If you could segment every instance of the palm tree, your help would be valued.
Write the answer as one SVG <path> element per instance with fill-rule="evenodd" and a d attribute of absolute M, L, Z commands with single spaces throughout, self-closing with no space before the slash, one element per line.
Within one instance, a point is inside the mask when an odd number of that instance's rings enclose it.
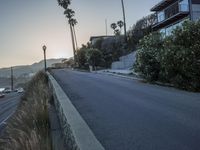
<path fill-rule="evenodd" d="M 117 24 L 116 23 L 112 23 L 111 26 L 111 28 L 114 30 L 114 34 L 117 27 Z"/>
<path fill-rule="evenodd" d="M 74 38 L 76 38 L 74 26 L 77 24 L 77 21 L 74 19 L 73 18 L 75 14 L 75 12 L 71 9 L 70 9 L 67 7 L 71 4 L 71 0 L 57 0 L 59 5 L 65 9 L 64 14 L 68 20 L 69 25 L 70 25 L 71 36 L 72 42 L 72 44 L 74 56 L 75 63 L 76 61 L 76 51 L 75 42 L 76 40 L 76 46 L 77 44 L 77 40 Z"/>
<path fill-rule="evenodd" d="M 73 16 L 74 18 L 75 12 L 71 9 L 66 9 L 64 12 L 64 13 L 67 19 L 68 17 L 69 21 Z"/>
<path fill-rule="evenodd" d="M 68 9 L 68 7 L 71 3 L 71 0 L 57 0 L 59 5 L 65 9 Z"/>
<path fill-rule="evenodd" d="M 117 28 L 114 32 L 116 36 L 120 35 L 120 30 L 118 29 Z"/>
<path fill-rule="evenodd" d="M 127 42 L 127 38 L 126 27 L 126 18 L 125 11 L 124 2 L 125 1 L 121 0 L 122 6 L 123 15 L 124 25 L 124 32 L 125 38 L 125 42 Z"/>
<path fill-rule="evenodd" d="M 76 46 L 76 51 L 78 49 L 78 45 L 77 40 L 75 29 L 75 25 L 78 23 L 76 19 L 72 18 L 69 20 L 69 24 L 73 25 L 72 26 L 74 37 L 75 42 Z"/>
<path fill-rule="evenodd" d="M 123 26 L 124 26 L 124 22 L 120 20 L 120 21 L 117 22 L 118 27 L 119 25 L 120 31 L 120 33 Z"/>
<path fill-rule="evenodd" d="M 72 23 L 71 19 L 72 20 L 75 14 L 75 12 L 71 9 L 66 9 L 64 12 L 64 13 L 66 17 L 67 19 L 68 17 L 68 22 L 70 26 L 71 35 L 72 41 L 73 50 L 75 62 L 76 62 L 76 56 L 75 58 L 76 54 L 75 41 L 73 29 Z"/>

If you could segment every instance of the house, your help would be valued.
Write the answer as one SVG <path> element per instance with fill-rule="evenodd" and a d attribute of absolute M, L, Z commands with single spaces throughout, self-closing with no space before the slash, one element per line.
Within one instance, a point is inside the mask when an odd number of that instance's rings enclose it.
<path fill-rule="evenodd" d="M 92 46 L 99 40 L 103 39 L 114 38 L 116 36 L 111 36 L 113 35 L 109 36 L 94 36 L 90 37 L 90 41 Z"/>
<path fill-rule="evenodd" d="M 159 31 L 165 35 L 170 35 L 173 29 L 174 29 L 178 26 L 179 26 L 186 20 L 190 20 L 195 21 L 199 19 L 200 19 L 200 0 L 163 0 L 157 4 L 152 8 L 151 7 L 151 11 L 155 12 L 157 16 L 157 20 L 155 24 L 153 26 L 153 30 L 155 31 Z"/>

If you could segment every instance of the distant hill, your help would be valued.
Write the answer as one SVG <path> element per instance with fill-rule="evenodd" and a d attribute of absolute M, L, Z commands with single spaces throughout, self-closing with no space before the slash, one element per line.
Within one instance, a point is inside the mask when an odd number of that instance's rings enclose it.
<path fill-rule="evenodd" d="M 44 61 L 40 61 L 40 62 L 32 64 L 33 65 L 17 66 L 13 67 L 14 77 L 19 78 L 17 77 L 25 76 L 31 74 L 33 74 L 44 68 Z M 0 68 L 0 78 L 9 78 L 10 76 L 10 68 Z M 47 62 L 47 66 L 50 67 L 51 67 L 52 64 L 57 63 L 59 63 L 64 59 L 62 58 L 58 59 L 48 59 Z"/>

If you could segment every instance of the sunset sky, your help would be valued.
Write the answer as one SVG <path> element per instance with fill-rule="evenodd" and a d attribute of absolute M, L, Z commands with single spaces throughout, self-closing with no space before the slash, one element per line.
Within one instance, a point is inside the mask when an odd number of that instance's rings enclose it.
<path fill-rule="evenodd" d="M 69 27 L 63 13 L 63 9 L 59 7 L 56 0 L 1 0 L 0 7 L 0 68 L 5 67 L 30 64 L 39 61 L 43 59 L 43 52 L 41 48 L 43 44 L 47 44 L 47 58 L 64 58 L 72 56 L 72 51 Z M 70 7 L 76 11 L 76 18 L 78 21 L 78 25 L 76 26 L 78 42 L 79 46 L 88 41 L 90 36 L 99 35 L 105 35 L 105 18 L 108 22 L 108 33 L 112 35 L 112 31 L 110 28 L 110 24 L 119 20 L 122 20 L 121 0 L 72 0 L 72 4 Z M 124 0 L 126 10 L 127 24 L 127 28 L 131 27 L 137 20 L 151 13 L 148 9 L 161 0 Z"/>

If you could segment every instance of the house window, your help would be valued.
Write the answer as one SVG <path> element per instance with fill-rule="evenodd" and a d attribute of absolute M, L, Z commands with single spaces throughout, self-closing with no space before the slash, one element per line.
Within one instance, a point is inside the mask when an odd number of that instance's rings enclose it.
<path fill-rule="evenodd" d="M 166 19 L 171 17 L 175 15 L 179 12 L 179 7 L 178 3 L 179 2 L 175 3 L 166 9 L 165 10 L 165 17 Z"/>
<path fill-rule="evenodd" d="M 189 11 L 189 4 L 188 0 L 181 0 L 179 3 L 179 11 Z"/>
<path fill-rule="evenodd" d="M 189 19 L 185 19 L 181 21 L 166 28 L 166 32 L 165 30 L 166 36 L 170 36 L 172 33 L 172 31 L 178 27 L 182 26 L 183 23 L 187 20 Z"/>
<path fill-rule="evenodd" d="M 157 15 L 158 17 L 158 22 L 163 22 L 161 21 L 165 20 L 165 16 L 164 11 L 160 11 L 160 13 L 159 11 Z"/>

